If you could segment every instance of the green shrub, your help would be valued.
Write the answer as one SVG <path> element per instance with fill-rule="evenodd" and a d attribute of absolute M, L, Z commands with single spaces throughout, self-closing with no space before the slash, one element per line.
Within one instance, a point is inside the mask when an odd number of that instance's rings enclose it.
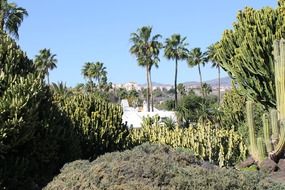
<path fill-rule="evenodd" d="M 35 71 L 33 63 L 17 45 L 14 41 L 5 35 L 1 33 L 0 44 L 0 134 L 0 189 L 38 189 L 46 184 L 57 173 L 64 163 L 80 158 L 79 142 L 71 126 L 70 120 L 57 107 L 52 101 L 52 97 L 47 86 L 45 86 L 41 77 Z"/>
<path fill-rule="evenodd" d="M 0 98 L 0 187 L 8 189 L 35 189 L 47 183 L 64 163 L 80 158 L 79 142 L 71 126 L 68 118 L 61 112 L 57 108 L 52 102 L 52 97 L 48 89 L 38 77 L 32 74 L 30 74 L 25 77 L 20 77 L 16 76 L 12 78 L 13 82 L 9 82 Z"/>
<path fill-rule="evenodd" d="M 55 95 L 55 101 L 62 111 L 70 118 L 72 122 L 73 128 L 77 130 L 81 145 L 82 154 L 82 158 L 91 160 L 104 153 L 109 152 L 120 150 L 123 150 L 129 147 L 131 144 L 129 136 L 129 131 L 128 126 L 122 123 L 122 108 L 118 105 L 107 102 L 98 98 L 98 97 L 88 93 L 84 95 L 83 94 L 79 94 L 67 97 Z"/>
<path fill-rule="evenodd" d="M 230 190 L 237 189 L 245 190 L 264 189 L 268 189 L 269 185 L 283 187 L 279 184 L 277 184 L 265 179 L 266 176 L 258 172 L 240 172 L 233 169 L 219 168 L 206 162 L 199 161 L 195 156 L 183 151 L 178 151 L 165 145 L 145 144 L 136 147 L 132 150 L 128 150 L 123 152 L 116 152 L 105 154 L 92 162 L 80 160 L 65 165 L 58 176 L 44 188 L 45 190 L 78 189 L 84 189 L 88 190 L 97 189 L 147 189 L 151 190 L 162 189 L 176 189 L 215 190 L 221 190 L 226 189 Z"/>

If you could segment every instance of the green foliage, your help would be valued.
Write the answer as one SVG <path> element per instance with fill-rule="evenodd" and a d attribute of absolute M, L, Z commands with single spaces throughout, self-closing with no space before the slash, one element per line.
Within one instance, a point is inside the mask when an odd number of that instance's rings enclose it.
<path fill-rule="evenodd" d="M 144 26 L 140 28 L 138 28 L 136 33 L 131 33 L 131 37 L 130 40 L 133 44 L 130 49 L 130 53 L 136 56 L 137 61 L 139 66 L 145 67 L 146 68 L 147 80 L 147 110 L 149 111 L 153 111 L 153 103 L 152 87 L 151 74 L 151 70 L 153 66 L 158 67 L 158 64 L 160 60 L 159 57 L 160 50 L 163 46 L 159 39 L 162 36 L 159 34 L 152 36 L 151 37 L 152 27 L 148 26 Z M 151 107 L 152 109 L 150 109 L 150 98 L 151 100 Z"/>
<path fill-rule="evenodd" d="M 215 106 L 214 106 L 217 101 L 215 96 L 209 96 L 204 98 L 200 96 L 195 95 L 194 93 L 190 93 L 190 94 L 181 98 L 176 109 L 176 114 L 179 124 L 182 126 L 188 127 L 190 122 L 191 123 L 196 123 L 200 120 L 201 121 L 206 121 L 210 120 L 210 121 L 214 122 L 215 118 L 216 111 Z"/>
<path fill-rule="evenodd" d="M 188 61 L 187 59 L 188 65 L 189 66 L 191 67 L 198 66 L 198 68 L 200 79 L 200 91 L 203 97 L 207 96 L 206 95 L 205 92 L 205 86 L 203 90 L 203 86 L 202 76 L 201 72 L 200 65 L 205 66 L 206 62 L 208 61 L 207 52 L 202 53 L 201 49 L 199 48 L 194 48 L 189 52 Z"/>
<path fill-rule="evenodd" d="M 0 171 L 0 187 L 11 189 L 36 189 L 47 183 L 64 163 L 80 158 L 79 142 L 73 130 L 70 126 L 68 118 L 61 112 L 57 108 L 52 102 L 52 97 L 47 88 L 43 85 L 43 81 L 37 76 L 31 73 L 24 77 L 16 76 L 8 76 L 8 84 L 4 92 L 0 97 Z"/>
<path fill-rule="evenodd" d="M 18 5 L 14 3 L 8 3 L 8 0 L 1 0 L 0 5 L 1 12 L 0 15 L 0 31 L 1 33 L 6 32 L 17 38 L 19 38 L 18 30 L 20 26 L 23 21 L 25 16 L 28 16 L 28 12 L 24 8 L 16 6 Z"/>
<path fill-rule="evenodd" d="M 220 122 L 222 127 L 226 129 L 230 129 L 232 128 L 240 134 L 246 142 L 247 141 L 249 137 L 248 128 L 246 121 L 246 97 L 241 95 L 240 94 L 239 89 L 238 89 L 233 86 L 232 87 L 231 91 L 227 91 L 223 97 L 223 100 L 220 108 L 221 114 L 220 116 L 221 120 Z M 261 105 L 256 103 L 255 108 L 254 116 L 254 121 L 258 127 L 255 128 L 255 134 L 260 134 L 260 135 L 264 132 L 261 130 L 262 122 L 260 118 L 261 118 L 263 113 L 263 109 Z"/>
<path fill-rule="evenodd" d="M 55 100 L 59 106 L 62 111 L 72 120 L 72 124 L 74 128 L 78 131 L 81 144 L 82 154 L 83 152 L 83 158 L 88 159 L 93 159 L 102 154 L 106 152 L 110 152 L 118 150 L 123 150 L 129 146 L 129 131 L 126 125 L 122 123 L 122 109 L 120 106 L 106 102 L 91 94 L 84 95 L 80 94 L 68 97 L 55 96 Z"/>
<path fill-rule="evenodd" d="M 38 55 L 35 56 L 35 60 L 34 61 L 36 69 L 43 77 L 47 76 L 47 79 L 49 85 L 49 70 L 52 70 L 57 67 L 57 63 L 56 54 L 52 54 L 50 49 L 45 49 L 47 48 L 40 50 Z"/>
<path fill-rule="evenodd" d="M 246 97 L 240 95 L 237 89 L 232 86 L 232 88 L 229 92 L 228 90 L 223 97 L 223 100 L 221 105 L 222 117 L 222 125 L 226 128 L 230 129 L 228 128 L 234 127 L 236 131 L 237 129 L 245 123 L 246 114 L 245 116 L 246 111 L 245 109 Z"/>
<path fill-rule="evenodd" d="M 64 166 L 58 176 L 44 188 L 45 190 L 76 189 L 85 189 L 89 190 L 102 189 L 147 189 L 151 190 L 168 189 L 188 189 L 203 190 L 207 189 L 211 190 L 224 189 L 244 190 L 267 189 L 271 187 L 285 188 L 281 184 L 275 183 L 265 179 L 266 176 L 258 172 L 240 172 L 233 169 L 219 168 L 209 163 L 200 161 L 188 152 L 181 150 L 176 150 L 165 145 L 149 144 L 145 144 L 136 147 L 132 150 L 128 150 L 123 152 L 115 152 L 106 154 L 100 157 L 96 160 L 92 162 L 81 160 L 73 162 Z"/>
<path fill-rule="evenodd" d="M 0 34 L 0 63 L 1 73 L 4 73 L 4 79 L 3 76 L 1 80 L 0 91 L 0 95 L 5 89 L 6 84 L 7 86 L 8 80 L 8 76 L 15 76 L 13 75 L 25 76 L 29 73 L 34 71 L 34 67 L 33 63 L 19 47 L 11 38 L 4 34 Z"/>
<path fill-rule="evenodd" d="M 170 111 L 174 110 L 175 102 L 175 101 L 171 99 L 172 100 L 167 100 L 161 103 L 161 105 L 159 105 L 158 109 L 160 109 Z"/>
<path fill-rule="evenodd" d="M 196 127 L 191 125 L 187 128 L 182 128 L 177 126 L 173 129 L 174 128 L 168 128 L 164 126 L 159 124 L 158 120 L 154 118 L 147 118 L 144 123 L 143 127 L 136 129 L 132 129 L 131 136 L 133 144 L 140 144 L 146 142 L 155 142 L 169 145 L 173 147 L 182 147 L 187 148 L 193 151 L 195 155 L 199 156 L 203 159 L 220 165 L 221 166 L 228 165 L 232 165 L 236 162 L 241 160 L 245 158 L 247 153 L 247 149 L 242 139 L 242 137 L 232 130 L 219 129 L 209 123 L 204 125 L 198 124 Z"/>
<path fill-rule="evenodd" d="M 247 116 L 250 138 L 250 150 L 253 157 L 256 161 L 260 162 L 264 159 L 261 153 L 265 147 L 260 144 L 265 144 L 267 149 L 266 151 L 272 160 L 278 162 L 280 158 L 284 156 L 285 146 L 285 125 L 284 121 L 285 117 L 285 71 L 285 40 L 281 39 L 280 41 L 274 41 L 274 50 L 275 72 L 275 76 L 276 98 L 276 105 L 277 111 L 271 111 L 270 116 L 272 127 L 271 125 L 272 132 L 270 131 L 269 126 L 268 115 L 266 112 L 263 117 L 264 138 L 260 137 L 257 138 L 257 144 L 254 132 L 255 124 L 253 118 L 253 112 L 254 112 L 252 104 L 254 104 L 250 101 L 247 102 Z M 272 138 L 270 137 L 272 133 Z"/>
<path fill-rule="evenodd" d="M 174 86 L 175 104 L 175 108 L 176 108 L 178 104 L 177 91 L 177 79 L 178 65 L 178 61 L 182 60 L 186 60 L 188 58 L 188 54 L 189 50 L 187 48 L 188 44 L 186 41 L 186 37 L 183 37 L 179 34 L 174 34 L 169 38 L 168 38 L 165 40 L 164 55 L 167 59 L 172 60 L 170 59 L 175 60 L 175 73 Z"/>
<path fill-rule="evenodd" d="M 232 30 L 227 30 L 225 31 L 221 40 L 216 46 L 218 55 L 217 60 L 223 69 L 227 71 L 230 76 L 231 76 L 241 89 L 242 94 L 248 97 L 255 102 L 259 102 L 268 109 L 268 108 L 276 106 L 276 97 L 274 79 L 274 62 L 272 53 L 273 49 L 272 44 L 275 39 L 280 39 L 285 37 L 284 6 L 280 6 L 274 9 L 267 7 L 257 10 L 247 7 L 238 13 L 237 20 L 234 24 Z"/>

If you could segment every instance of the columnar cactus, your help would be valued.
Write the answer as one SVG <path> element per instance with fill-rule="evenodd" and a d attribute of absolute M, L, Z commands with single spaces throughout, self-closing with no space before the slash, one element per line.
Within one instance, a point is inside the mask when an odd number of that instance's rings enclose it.
<path fill-rule="evenodd" d="M 270 116 L 272 132 L 270 134 L 268 115 L 266 114 L 263 115 L 263 120 L 264 140 L 260 136 L 257 141 L 258 145 L 256 147 L 256 142 L 253 117 L 253 113 L 252 102 L 248 101 L 247 104 L 247 119 L 249 128 L 250 138 L 250 148 L 251 154 L 256 161 L 259 162 L 263 160 L 263 156 L 262 154 L 264 146 L 261 144 L 265 144 L 267 153 L 270 158 L 277 162 L 284 153 L 285 147 L 285 128 L 284 124 L 285 120 L 285 40 L 281 39 L 280 41 L 275 41 L 274 44 L 274 52 L 273 50 L 275 65 L 275 75 L 276 97 L 276 106 L 277 110 L 270 110 Z"/>
<path fill-rule="evenodd" d="M 199 124 L 196 126 L 190 126 L 187 128 L 183 128 L 176 126 L 173 130 L 160 125 L 153 123 L 150 125 L 145 125 L 141 128 L 136 129 L 132 129 L 131 134 L 132 141 L 138 144 L 145 142 L 155 142 L 163 144 L 167 144 L 173 147 L 181 147 L 188 148 L 193 151 L 195 155 L 199 156 L 203 159 L 219 164 L 221 166 L 234 164 L 237 160 L 244 159 L 247 151 L 246 146 L 243 142 L 243 139 L 233 130 L 220 129 L 215 127 L 210 123 L 204 124 Z"/>

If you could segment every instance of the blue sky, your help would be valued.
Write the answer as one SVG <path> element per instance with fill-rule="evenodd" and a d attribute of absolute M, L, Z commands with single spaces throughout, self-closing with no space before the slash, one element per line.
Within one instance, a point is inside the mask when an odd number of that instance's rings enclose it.
<path fill-rule="evenodd" d="M 213 43 L 221 39 L 223 31 L 232 27 L 232 24 L 236 19 L 237 12 L 247 6 L 258 8 L 266 6 L 276 7 L 278 1 L 274 0 L 177 0 L 145 0 L 141 1 L 135 0 L 88 0 L 78 1 L 56 0 L 14 0 L 18 5 L 26 8 L 30 15 L 25 19 L 20 29 L 20 38 L 18 42 L 23 50 L 27 52 L 28 56 L 33 59 L 40 49 L 46 48 L 50 48 L 54 54 L 57 54 L 58 64 L 58 68 L 50 72 L 50 81 L 55 82 L 64 81 L 69 87 L 85 81 L 81 74 L 81 69 L 85 62 L 96 61 L 103 62 L 107 69 L 109 82 L 118 83 L 122 83 L 133 81 L 140 83 L 145 83 L 146 79 L 145 69 L 137 65 L 135 57 L 129 54 L 129 49 L 131 45 L 129 39 L 131 33 L 136 31 L 140 27 L 147 25 L 153 27 L 153 34 L 160 33 L 163 37 L 162 41 L 174 33 L 179 33 L 183 36 L 186 36 L 189 44 L 189 49 L 199 47 L 204 50 Z M 161 54 L 161 61 L 158 69 L 152 69 L 152 79 L 156 82 L 172 84 L 174 80 L 174 62 L 166 60 Z M 178 82 L 198 81 L 198 75 L 197 68 L 189 68 L 186 62 L 179 62 L 178 78 Z M 203 75 L 203 79 L 207 80 L 217 78 L 217 72 L 208 65 L 202 69 Z M 221 76 L 228 76 L 224 71 Z"/>

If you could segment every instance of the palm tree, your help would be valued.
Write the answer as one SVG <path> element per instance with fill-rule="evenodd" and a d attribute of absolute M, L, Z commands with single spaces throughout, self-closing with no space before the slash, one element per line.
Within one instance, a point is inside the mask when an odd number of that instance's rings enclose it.
<path fill-rule="evenodd" d="M 200 79 L 200 88 L 202 96 L 205 97 L 205 94 L 203 92 L 202 87 L 203 89 L 203 84 L 201 71 L 200 66 L 202 63 L 203 67 L 207 61 L 207 55 L 206 53 L 202 53 L 200 48 L 195 48 L 191 50 L 189 54 L 188 61 L 188 65 L 191 67 L 198 66 L 198 68 Z"/>
<path fill-rule="evenodd" d="M 216 46 L 217 44 L 218 43 L 214 44 L 208 47 L 207 53 L 208 59 L 209 60 L 211 61 L 212 65 L 213 68 L 217 68 L 218 70 L 218 82 L 219 80 L 218 89 L 218 102 L 220 105 L 221 97 L 220 86 L 221 86 L 220 69 L 220 64 L 217 60 Z"/>
<path fill-rule="evenodd" d="M 94 84 L 93 79 L 96 81 L 98 86 L 100 86 L 102 82 L 106 83 L 107 81 L 107 73 L 106 68 L 102 62 L 95 62 L 97 63 L 90 62 L 86 62 L 83 67 L 82 70 L 82 75 L 89 80 L 89 82 L 91 86 L 91 92 L 93 89 Z"/>
<path fill-rule="evenodd" d="M 202 87 L 202 91 L 205 96 L 207 96 L 212 92 L 212 88 L 209 84 L 205 83 L 203 83 Z"/>
<path fill-rule="evenodd" d="M 91 72 L 91 68 L 90 70 L 92 64 L 94 63 L 91 62 L 86 62 L 83 67 L 81 71 L 81 72 L 85 79 L 86 78 L 87 78 L 91 84 L 92 83 L 94 82 L 92 80 L 93 76 Z"/>
<path fill-rule="evenodd" d="M 18 7 L 15 3 L 8 3 L 7 0 L 0 0 L 0 30 L 3 32 L 5 32 L 9 33 L 17 39 L 19 38 L 18 29 L 21 24 L 22 23 L 25 16 L 29 16 L 28 15 L 27 11 L 23 8 L 22 7 Z"/>
<path fill-rule="evenodd" d="M 52 83 L 51 88 L 54 93 L 59 95 L 64 98 L 68 97 L 68 96 L 72 95 L 72 91 L 67 87 L 65 83 L 61 82 L 57 83 Z"/>
<path fill-rule="evenodd" d="M 181 83 L 179 83 L 177 87 L 177 89 L 181 97 L 186 95 L 186 91 L 185 86 Z"/>
<path fill-rule="evenodd" d="M 164 53 L 166 58 L 170 60 L 170 59 L 175 60 L 175 78 L 174 82 L 175 100 L 175 109 L 177 106 L 177 78 L 178 62 L 179 60 L 183 60 L 187 59 L 187 57 L 189 50 L 185 47 L 188 46 L 188 43 L 184 42 L 186 41 L 186 37 L 181 37 L 180 34 L 174 34 L 169 38 L 167 38 L 165 42 L 165 46 Z"/>
<path fill-rule="evenodd" d="M 35 65 L 37 70 L 42 74 L 47 76 L 48 84 L 50 84 L 49 81 L 49 70 L 52 70 L 57 67 L 56 64 L 57 63 L 56 54 L 52 54 L 50 50 L 51 49 L 44 49 L 40 50 L 38 55 L 35 56 Z"/>
<path fill-rule="evenodd" d="M 106 83 L 107 81 L 107 73 L 106 68 L 102 62 L 96 62 L 96 63 L 92 65 L 91 70 L 91 71 L 93 74 L 94 79 L 96 80 L 98 85 L 102 85 L 100 84 L 105 81 Z"/>
<path fill-rule="evenodd" d="M 151 110 L 153 111 L 153 100 L 152 87 L 151 74 L 151 70 L 152 66 L 158 67 L 158 63 L 160 60 L 158 56 L 161 48 L 162 48 L 162 43 L 157 40 L 162 37 L 159 33 L 151 37 L 152 27 L 148 26 L 144 26 L 144 27 L 138 29 L 136 33 L 131 33 L 131 37 L 130 40 L 133 44 L 130 49 L 130 53 L 136 56 L 138 64 L 138 65 L 146 68 L 147 82 L 147 110 L 150 111 L 150 97 L 152 102 Z"/>

